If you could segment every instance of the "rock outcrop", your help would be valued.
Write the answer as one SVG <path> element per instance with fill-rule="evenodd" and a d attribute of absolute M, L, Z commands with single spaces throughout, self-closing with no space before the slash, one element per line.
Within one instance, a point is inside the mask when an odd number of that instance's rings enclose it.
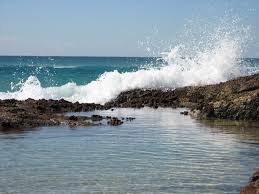
<path fill-rule="evenodd" d="M 73 103 L 63 100 L 36 100 L 30 99 L 23 101 L 18 101 L 13 99 L 5 100 L 0 100 L 0 129 L 29 128 L 43 126 L 59 125 L 64 123 L 70 125 L 90 125 L 89 121 L 101 121 L 103 117 L 96 115 L 89 117 L 68 117 L 61 114 L 67 112 L 85 112 L 97 110 L 109 109 L 115 107 L 123 107 L 140 108 L 146 106 L 155 108 L 162 107 L 170 107 L 174 108 L 181 107 L 186 107 L 190 109 L 190 112 L 183 112 L 184 116 L 188 114 L 202 119 L 213 118 L 239 120 L 259 120 L 259 74 L 239 78 L 222 83 L 204 86 L 192 86 L 180 88 L 173 90 L 166 90 L 137 89 L 121 93 L 117 98 L 104 105 L 89 103 Z M 106 123 L 110 125 L 121 125 L 123 121 L 116 118 L 110 117 Z M 132 118 L 126 118 L 126 120 L 132 120 Z"/>
<path fill-rule="evenodd" d="M 145 89 L 147 90 L 137 89 L 121 93 L 117 98 L 110 102 L 105 104 L 106 107 L 127 107 L 140 108 L 146 106 L 155 108 L 162 107 L 170 107 L 174 108 L 181 107 L 186 107 L 191 109 L 191 115 L 201 119 L 216 118 L 221 119 L 244 120 L 259 120 L 259 74 L 243 77 L 214 85 L 198 86 L 192 86 L 180 88 L 173 90 L 159 90 Z"/>
<path fill-rule="evenodd" d="M 85 116 L 66 116 L 61 113 L 68 112 L 86 112 L 96 110 L 101 110 L 105 108 L 104 106 L 97 104 L 86 103 L 82 104 L 78 103 L 73 103 L 63 100 L 36 100 L 30 99 L 23 101 L 12 100 L 0 100 L 0 130 L 12 130 L 17 129 L 32 128 L 42 126 L 54 126 L 63 124 L 68 125 L 72 127 L 79 126 L 88 126 L 100 124 L 100 121 L 105 120 L 113 125 L 122 125 L 123 121 L 115 117 L 104 117 L 99 115 Z"/>

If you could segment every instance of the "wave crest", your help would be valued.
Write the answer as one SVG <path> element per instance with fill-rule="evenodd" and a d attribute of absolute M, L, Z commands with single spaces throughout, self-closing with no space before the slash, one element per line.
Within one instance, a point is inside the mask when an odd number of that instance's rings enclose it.
<path fill-rule="evenodd" d="M 189 85 L 197 85 L 212 84 L 224 81 L 243 75 L 246 70 L 241 65 L 239 59 L 243 51 L 248 35 L 248 29 L 243 27 L 238 29 L 235 22 L 235 26 L 230 30 L 225 28 L 219 27 L 211 34 L 205 38 L 201 36 L 201 42 L 196 42 L 192 49 L 190 44 L 180 44 L 171 49 L 167 52 L 163 52 L 160 60 L 163 60 L 164 64 L 162 67 L 153 67 L 132 72 L 119 73 L 116 69 L 112 72 L 105 72 L 96 80 L 84 85 L 78 85 L 75 83 L 68 83 L 64 85 L 56 87 L 51 87 L 43 88 L 39 80 L 34 76 L 30 76 L 22 85 L 18 91 L 12 92 L 0 92 L 0 99 L 7 99 L 12 98 L 20 100 L 24 100 L 28 98 L 39 99 L 63 99 L 74 102 L 78 101 L 82 103 L 89 102 L 100 103 L 102 104 L 114 98 L 123 91 L 139 88 L 166 89 L 172 89 Z"/>

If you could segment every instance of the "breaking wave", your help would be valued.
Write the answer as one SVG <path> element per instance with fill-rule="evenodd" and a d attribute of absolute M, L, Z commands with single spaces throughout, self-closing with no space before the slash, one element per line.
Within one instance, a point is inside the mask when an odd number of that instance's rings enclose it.
<path fill-rule="evenodd" d="M 31 76 L 20 86 L 19 90 L 10 92 L 0 92 L 0 99 L 8 99 L 12 98 L 20 100 L 24 100 L 28 98 L 39 99 L 64 99 L 73 102 L 77 101 L 82 103 L 87 102 L 101 103 L 102 104 L 114 98 L 123 91 L 139 88 L 148 89 L 146 88 L 159 89 L 176 89 L 174 88 L 190 85 L 197 85 L 212 84 L 228 80 L 246 74 L 246 69 L 240 64 L 240 59 L 246 45 L 247 38 L 249 37 L 249 28 L 239 25 L 235 20 L 228 24 L 220 25 L 210 33 L 200 33 L 199 41 L 187 40 L 187 39 L 173 47 L 166 52 L 162 52 L 158 60 L 163 60 L 163 65 L 159 67 L 152 67 L 131 72 L 127 72 L 121 73 L 116 70 L 104 73 L 97 79 L 85 85 L 80 85 L 70 82 L 61 86 L 43 88 L 37 77 Z"/>

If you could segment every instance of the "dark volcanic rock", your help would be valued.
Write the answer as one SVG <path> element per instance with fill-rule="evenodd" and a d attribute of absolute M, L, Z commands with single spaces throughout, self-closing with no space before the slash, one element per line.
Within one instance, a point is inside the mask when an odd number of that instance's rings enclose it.
<path fill-rule="evenodd" d="M 242 77 L 222 83 L 204 86 L 192 86 L 180 88 L 173 90 L 166 90 L 168 91 L 147 89 L 145 90 L 137 89 L 121 93 L 117 98 L 110 102 L 105 104 L 106 107 L 125 107 L 140 108 L 144 106 L 156 108 L 161 107 L 170 107 L 174 108 L 181 107 L 186 107 L 192 110 L 190 114 L 198 118 L 204 119 L 213 118 L 225 119 L 242 120 L 259 120 L 259 74 L 243 77 Z"/>

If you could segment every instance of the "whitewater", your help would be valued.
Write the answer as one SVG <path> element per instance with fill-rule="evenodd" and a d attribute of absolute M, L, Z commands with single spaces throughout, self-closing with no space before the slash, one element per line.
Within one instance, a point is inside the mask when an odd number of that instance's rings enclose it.
<path fill-rule="evenodd" d="M 36 99 L 64 99 L 71 102 L 90 103 L 98 103 L 103 104 L 115 98 L 123 91 L 135 89 L 174 89 L 180 87 L 197 85 L 214 84 L 248 74 L 245 66 L 241 64 L 240 59 L 244 51 L 248 37 L 249 37 L 248 28 L 239 27 L 235 24 L 231 29 L 219 26 L 213 30 L 213 33 L 207 33 L 206 37 L 201 36 L 199 41 L 187 40 L 169 49 L 165 52 L 161 52 L 161 56 L 156 60 L 161 60 L 163 65 L 156 67 L 150 67 L 134 71 L 121 73 L 116 70 L 108 72 L 104 72 L 99 78 L 84 85 L 79 85 L 73 82 L 69 82 L 61 86 L 49 87 L 42 87 L 41 83 L 37 77 L 32 75 L 25 81 L 21 83 L 19 89 L 15 91 L 0 92 L 0 99 L 11 99 L 24 100 L 29 98 Z"/>

